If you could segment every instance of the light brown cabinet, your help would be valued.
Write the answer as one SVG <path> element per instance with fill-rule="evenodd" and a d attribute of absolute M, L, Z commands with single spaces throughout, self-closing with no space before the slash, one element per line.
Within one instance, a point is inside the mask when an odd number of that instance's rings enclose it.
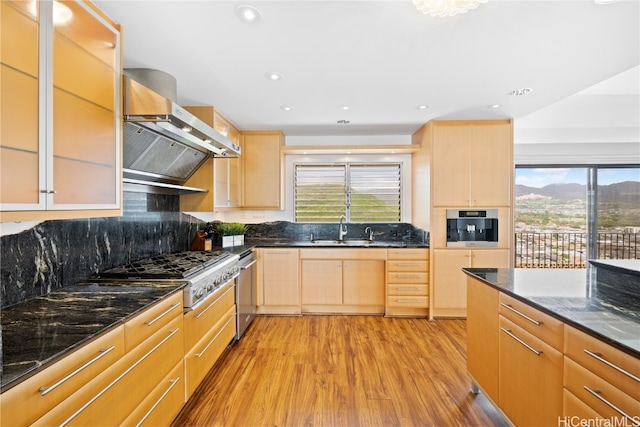
<path fill-rule="evenodd" d="M 512 191 L 513 161 L 512 127 L 510 121 L 436 121 L 433 127 L 433 144 L 431 161 L 433 178 L 432 207 L 511 207 Z"/>
<path fill-rule="evenodd" d="M 2 1 L 2 36 L 1 141 L 0 145 L 1 173 L 0 201 L 3 221 L 106 216 L 121 215 L 120 152 L 121 135 L 119 90 L 121 77 L 120 28 L 90 2 L 82 1 L 34 2 L 31 8 L 26 3 Z M 63 9 L 74 18 L 64 23 L 56 21 L 53 8 Z"/>
<path fill-rule="evenodd" d="M 339 313 L 380 314 L 384 313 L 385 303 L 385 269 L 386 249 L 323 249 L 300 249 L 302 312 L 315 313 Z"/>
<path fill-rule="evenodd" d="M 258 266 L 258 314 L 301 314 L 299 267 L 299 250 L 295 248 L 259 248 L 255 253 L 259 261 Z"/>
<path fill-rule="evenodd" d="M 90 365 L 91 369 L 97 369 L 103 364 L 109 363 L 97 372 L 81 369 L 78 374 L 78 379 L 89 374 L 91 379 L 83 385 L 68 383 L 75 389 L 61 389 L 64 398 L 52 408 L 39 416 L 33 425 L 119 425 L 128 419 L 134 424 L 159 415 L 163 419 L 174 419 L 184 404 L 184 389 L 172 387 L 168 392 L 169 400 L 161 399 L 162 393 L 158 393 L 159 389 L 166 389 L 167 378 L 182 385 L 184 378 L 182 366 L 184 352 L 183 335 L 182 294 L 178 292 L 155 304 L 129 320 L 122 326 L 106 335 L 120 336 L 116 342 L 121 342 L 122 351 L 113 353 L 122 356 L 114 360 L 108 351 L 114 343 L 106 347 L 96 339 L 88 347 L 98 346 L 101 353 L 107 353 L 103 358 L 95 357 L 96 363 Z M 74 352 L 50 368 L 59 374 L 58 365 L 68 360 L 74 360 Z M 39 379 L 47 371 L 43 371 L 32 378 Z M 3 406 L 7 396 L 4 392 L 1 397 Z M 134 420 L 131 414 L 137 414 L 140 418 Z M 24 419 L 16 425 L 26 425 Z M 3 423 L 7 420 L 3 410 Z"/>
<path fill-rule="evenodd" d="M 208 192 L 200 192 L 180 195 L 181 210 L 188 212 L 210 212 L 227 209 L 237 209 L 240 205 L 240 182 L 241 178 L 240 157 L 236 156 L 228 157 L 211 157 L 204 162 L 185 183 L 184 186 L 204 189 Z M 184 108 L 236 144 L 242 148 L 240 131 L 218 111 L 213 106 L 186 106 Z"/>
<path fill-rule="evenodd" d="M 423 317 L 428 316 L 429 274 L 429 248 L 395 248 L 387 250 L 386 308 L 385 312 L 386 316 L 400 316 Z"/>
<path fill-rule="evenodd" d="M 505 268 L 510 267 L 511 251 L 504 249 L 478 249 L 474 250 L 456 249 L 433 249 L 432 254 L 433 282 L 432 290 L 433 292 L 432 317 L 466 317 L 467 313 L 466 307 L 467 303 L 467 286 L 466 275 L 462 272 L 462 268 Z"/>
<path fill-rule="evenodd" d="M 284 134 L 279 131 L 243 131 L 242 136 L 242 153 L 241 157 L 242 179 L 242 207 L 247 209 L 280 210 L 284 207 L 283 197 L 284 193 L 282 189 L 283 181 L 283 172 L 281 148 L 284 144 Z"/>
<path fill-rule="evenodd" d="M 467 370 L 472 378 L 472 388 L 476 393 L 478 386 L 497 405 L 499 401 L 499 326 L 498 318 L 499 302 L 499 291 L 473 278 L 467 277 Z"/>
<path fill-rule="evenodd" d="M 640 361 L 633 357 L 575 328 L 566 325 L 564 339 L 564 388 L 563 413 L 565 417 L 575 416 L 575 410 L 580 410 L 582 414 L 589 414 L 590 418 L 615 419 L 620 421 L 621 425 L 635 425 L 639 423 L 638 416 L 640 412 Z"/>

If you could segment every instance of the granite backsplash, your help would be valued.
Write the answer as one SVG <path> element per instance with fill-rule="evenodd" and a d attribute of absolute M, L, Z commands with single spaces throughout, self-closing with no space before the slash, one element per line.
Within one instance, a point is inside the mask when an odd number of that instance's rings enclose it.
<path fill-rule="evenodd" d="M 123 217 L 49 221 L 43 222 L 30 229 L 17 234 L 0 237 L 0 307 L 6 307 L 85 280 L 99 271 L 156 254 L 187 250 L 198 228 L 202 226 L 203 222 L 179 211 L 179 200 L 178 196 L 125 192 L 123 199 Z"/>

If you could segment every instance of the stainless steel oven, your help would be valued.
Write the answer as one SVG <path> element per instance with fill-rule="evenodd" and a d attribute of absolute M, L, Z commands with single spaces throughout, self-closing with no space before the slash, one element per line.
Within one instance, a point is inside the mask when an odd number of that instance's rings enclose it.
<path fill-rule="evenodd" d="M 237 328 L 236 329 L 236 340 L 239 340 L 256 315 L 257 307 L 257 279 L 256 266 L 257 260 L 251 251 L 247 251 L 241 255 L 238 263 L 239 271 L 236 281 Z"/>
<path fill-rule="evenodd" d="M 498 247 L 498 209 L 469 210 L 447 209 L 446 213 L 447 215 L 447 247 Z"/>

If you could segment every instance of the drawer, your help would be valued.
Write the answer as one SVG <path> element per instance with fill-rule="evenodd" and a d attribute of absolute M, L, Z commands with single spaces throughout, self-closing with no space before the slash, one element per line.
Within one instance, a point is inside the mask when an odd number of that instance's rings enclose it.
<path fill-rule="evenodd" d="M 0 401 L 0 411 L 3 425 L 21 425 L 30 424 L 56 406 L 74 392 L 88 383 L 120 359 L 124 353 L 124 342 L 123 325 L 96 339 L 40 372 L 1 394 Z"/>
<path fill-rule="evenodd" d="M 429 262 L 425 260 L 388 260 L 387 263 L 387 270 L 390 272 L 429 272 Z"/>
<path fill-rule="evenodd" d="M 563 322 L 532 307 L 501 292 L 499 296 L 499 313 L 516 324 L 561 352 L 563 351 Z"/>
<path fill-rule="evenodd" d="M 428 294 L 428 285 L 412 285 L 392 284 L 387 285 L 387 294 L 390 296 L 408 296 L 406 295 L 427 296 Z"/>
<path fill-rule="evenodd" d="M 190 352 L 185 355 L 185 387 L 186 399 L 188 400 L 208 373 L 228 345 L 234 337 L 236 332 L 236 324 L 235 320 L 236 314 L 235 307 L 232 307 L 223 317 L 207 336 L 198 343 Z"/>
<path fill-rule="evenodd" d="M 569 419 L 576 417 L 581 420 L 594 420 L 599 418 L 603 418 L 601 414 L 597 413 L 594 409 L 590 407 L 565 388 L 563 391 L 563 416 Z M 570 425 L 569 423 L 565 423 L 565 425 Z"/>
<path fill-rule="evenodd" d="M 565 344 L 564 353 L 576 362 L 634 398 L 640 401 L 640 360 L 597 339 L 577 329 L 567 325 L 565 329 Z"/>
<path fill-rule="evenodd" d="M 395 248 L 391 249 L 387 249 L 387 260 L 429 260 L 429 248 Z"/>
<path fill-rule="evenodd" d="M 176 293 L 160 301 L 125 323 L 124 327 L 125 345 L 125 351 L 128 352 L 159 330 L 178 316 L 182 316 L 183 298 L 182 292 L 176 292 Z"/>
<path fill-rule="evenodd" d="M 387 296 L 387 307 L 400 307 L 419 308 L 423 308 L 428 307 L 428 297 L 424 296 Z"/>
<path fill-rule="evenodd" d="M 235 286 L 233 281 L 222 287 L 209 299 L 195 309 L 184 314 L 185 342 L 185 351 L 187 352 L 192 349 L 195 344 L 202 339 L 235 303 Z"/>
<path fill-rule="evenodd" d="M 428 273 L 420 272 L 387 272 L 387 283 L 392 284 L 402 284 L 406 283 L 413 284 L 429 284 L 429 277 Z"/>
<path fill-rule="evenodd" d="M 627 418 L 627 423 L 622 425 L 634 425 L 631 419 L 640 415 L 640 402 L 609 383 L 569 358 L 565 356 L 564 361 L 564 387 L 597 413 L 601 414 L 606 418 L 616 418 L 618 419 Z"/>
<path fill-rule="evenodd" d="M 375 260 L 386 260 L 386 249 L 374 248 L 322 248 L 308 249 L 304 249 L 300 249 L 300 259 L 330 259 L 341 260 L 352 259 Z"/>
<path fill-rule="evenodd" d="M 126 426 L 155 426 L 168 425 L 178 414 L 182 408 L 185 402 L 184 385 L 184 361 L 180 360 L 178 364 L 172 370 L 158 385 L 149 395 L 127 418 L 122 424 Z"/>

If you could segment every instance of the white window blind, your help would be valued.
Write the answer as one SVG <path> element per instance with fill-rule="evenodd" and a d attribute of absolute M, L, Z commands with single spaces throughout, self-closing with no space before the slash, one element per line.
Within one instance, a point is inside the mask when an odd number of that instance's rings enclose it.
<path fill-rule="evenodd" d="M 401 164 L 375 163 L 365 164 L 345 163 L 343 164 L 295 164 L 294 196 L 295 200 L 295 221 L 300 222 L 337 222 L 342 214 L 351 222 L 399 222 L 401 218 Z"/>

